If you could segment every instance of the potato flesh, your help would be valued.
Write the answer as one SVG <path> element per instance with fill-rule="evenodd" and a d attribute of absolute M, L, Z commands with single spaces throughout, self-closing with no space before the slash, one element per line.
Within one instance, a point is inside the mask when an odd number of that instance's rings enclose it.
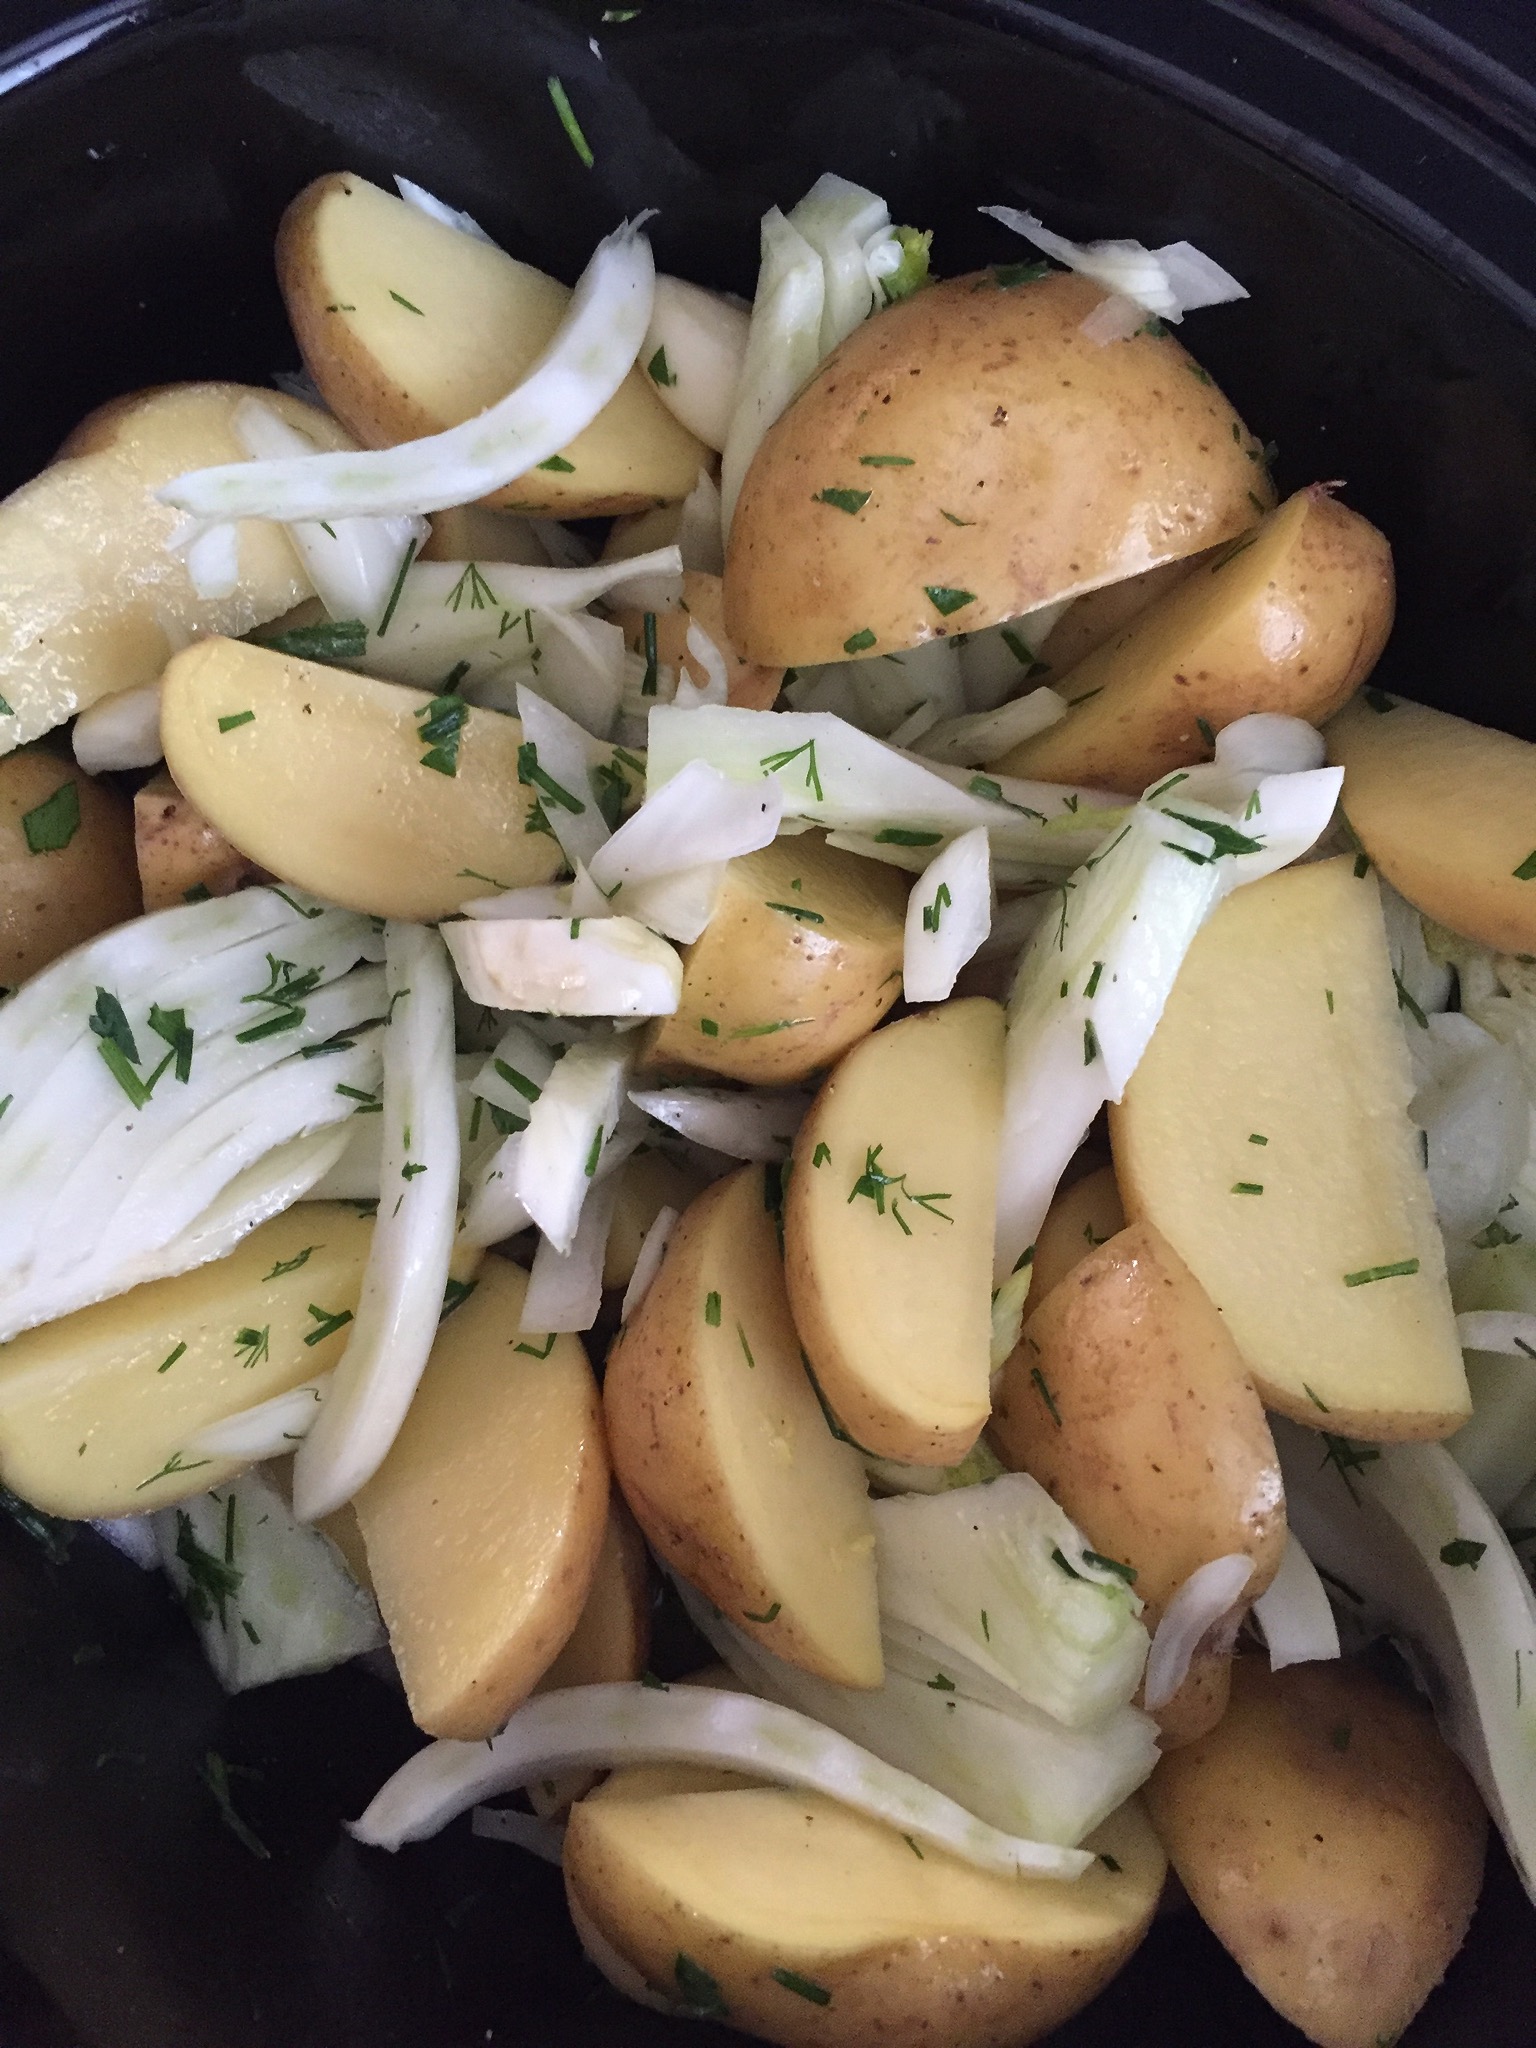
<path fill-rule="evenodd" d="M 1005 1368 L 991 1433 L 1001 1456 L 1042 1483 L 1099 1552 L 1136 1570 L 1135 1590 L 1147 1603 L 1146 1625 L 1154 1629 L 1175 1590 L 1201 1565 L 1228 1554 L 1246 1553 L 1255 1563 L 1244 1604 L 1262 1594 L 1278 1568 L 1286 1537 L 1283 1483 L 1274 1444 L 1242 1359 L 1222 1319 L 1180 1258 L 1145 1223 L 1131 1226 L 1091 1252 L 1032 1312 Z"/>
<path fill-rule="evenodd" d="M 193 891 L 219 896 L 231 894 L 260 871 L 214 827 L 177 788 L 170 774 L 162 769 L 135 793 L 133 804 L 136 861 L 145 912 L 152 912 L 189 901 Z"/>
<path fill-rule="evenodd" d="M 194 805 L 235 848 L 279 879 L 368 914 L 422 921 L 438 920 L 487 890 L 543 882 L 558 870 L 562 858 L 554 838 L 526 830 L 532 794 L 516 780 L 521 726 L 502 714 L 471 709 L 461 733 L 454 777 L 425 766 L 418 722 L 430 695 L 224 639 L 209 639 L 176 656 L 165 673 L 161 729 L 170 773 Z"/>
<path fill-rule="evenodd" d="M 900 995 L 907 888 L 900 872 L 829 847 L 818 832 L 780 838 L 762 851 L 730 861 L 715 915 L 699 940 L 683 949 L 683 986 L 678 1008 L 649 1038 L 643 1063 L 652 1068 L 687 1067 L 762 1085 L 795 1083 L 829 1066 L 879 1022 Z"/>
<path fill-rule="evenodd" d="M 257 397 L 327 450 L 352 446 L 351 437 L 326 415 L 274 391 L 235 384 L 168 385 L 118 400 L 89 416 L 66 441 L 55 463 L 0 504 L 0 695 L 17 715 L 0 721 L 0 751 L 30 740 L 105 697 L 155 681 L 171 655 L 195 636 L 212 633 L 240 635 L 292 608 L 313 589 L 281 526 L 266 522 L 242 522 L 239 531 L 240 582 L 228 599 L 198 599 L 182 558 L 165 547 L 180 515 L 155 500 L 152 489 L 188 469 L 246 459 L 230 421 L 242 400 Z"/>
<path fill-rule="evenodd" d="M 1105 293 L 1078 275 L 1056 274 L 1008 289 L 989 271 L 949 280 L 912 296 L 854 330 L 766 436 L 746 477 L 731 531 L 726 571 L 726 616 L 733 641 L 751 661 L 799 666 L 891 653 L 952 632 L 976 630 L 1197 552 L 1243 531 L 1274 499 L 1254 445 L 1227 401 L 1171 337 L 1145 334 L 1102 349 L 1081 333 L 1081 323 Z M 870 493 L 852 513 L 825 492 Z"/>
<path fill-rule="evenodd" d="M 642 1537 L 620 1498 L 611 1500 L 592 1582 L 574 1630 L 533 1690 L 546 1691 L 575 1686 L 638 1679 L 646 1668 L 651 1632 L 651 1581 L 648 1557 Z"/>
<path fill-rule="evenodd" d="M 442 1324 L 420 1387 L 385 1463 L 354 1500 L 376 1593 L 415 1721 L 429 1734 L 471 1741 L 494 1734 L 548 1668 L 576 1628 L 595 1574 L 606 1524 L 608 1473 L 596 1385 L 579 1339 L 558 1335 L 545 1358 L 536 1355 L 545 1341 L 518 1329 L 528 1276 L 509 1262 L 491 1256 L 482 1264 L 474 1291 Z"/>
<path fill-rule="evenodd" d="M 661 1558 L 697 1586 L 729 1619 L 779 1656 L 836 1683 L 867 1687 L 879 1684 L 883 1672 L 875 1594 L 874 1537 L 861 1463 L 851 1448 L 832 1437 L 806 1373 L 788 1304 L 762 1168 L 754 1165 L 718 1182 L 695 1201 L 674 1232 L 658 1274 L 611 1352 L 604 1384 L 605 1413 L 616 1475 L 636 1519 Z"/>
<path fill-rule="evenodd" d="M 285 213 L 276 243 L 279 281 L 304 361 L 326 401 L 365 446 L 380 447 L 440 432 L 494 406 L 522 380 L 560 326 L 571 296 L 568 287 L 497 249 L 441 224 L 351 172 L 321 178 L 298 195 Z M 568 467 L 541 466 L 484 500 L 489 506 L 548 513 L 561 518 L 628 512 L 689 493 L 709 452 L 673 418 L 637 367 L 602 413 L 552 461 Z"/>
<path fill-rule="evenodd" d="M 1179 1254 L 1226 1320 L 1265 1404 L 1308 1426 L 1381 1441 L 1439 1438 L 1467 1418 L 1469 1400 L 1446 1279 L 1443 1250 L 1408 1103 L 1414 1090 L 1374 879 L 1347 857 L 1291 868 L 1239 890 L 1220 907 L 1192 944 L 1154 1037 L 1110 1121 L 1116 1173 L 1128 1215 L 1151 1222 Z M 1362 1277 L 1403 1264 L 1414 1271 Z"/>
<path fill-rule="evenodd" d="M 1242 1657 L 1236 1665 L 1226 1718 L 1199 1742 L 1165 1758 L 1143 1794 L 1175 1869 L 1205 1921 L 1269 2002 L 1323 2048 L 1367 2048 L 1399 2038 L 1461 1945 L 1480 1889 L 1487 1821 L 1470 1780 L 1437 1735 L 1427 1710 L 1355 1664 L 1303 1664 L 1272 1675 L 1259 1657 Z"/>
<path fill-rule="evenodd" d="M 1025 1311 L 1030 1314 L 1071 1271 L 1096 1248 L 1125 1227 L 1125 1216 L 1111 1163 L 1083 1175 L 1056 1195 L 1038 1234 L 1031 1263 L 1031 1283 Z"/>
<path fill-rule="evenodd" d="M 200 1430 L 333 1368 L 346 1344 L 345 1327 L 312 1343 L 320 1324 L 310 1312 L 311 1303 L 333 1316 L 356 1311 L 372 1225 L 341 1203 L 300 1204 L 252 1232 L 231 1255 L 185 1274 L 146 1285 L 21 1334 L 0 1350 L 0 1478 L 11 1490 L 49 1512 L 77 1519 L 145 1513 L 218 1485 L 242 1468 L 244 1459 L 203 1459 L 187 1448 Z M 153 1479 L 174 1461 L 182 1468 Z"/>
<path fill-rule="evenodd" d="M 142 909 L 133 855 L 132 813 L 125 799 L 112 787 L 95 782 L 74 765 L 46 751 L 27 750 L 0 757 L 0 989 L 12 988 L 75 946 L 139 914 Z M 24 819 L 54 798 L 66 783 L 75 786 L 80 821 L 66 845 L 35 853 L 29 844 Z"/>
<path fill-rule="evenodd" d="M 1297 493 L 1240 542 L 1191 574 L 1055 685 L 1073 707 L 1065 719 L 1017 747 L 995 765 L 1001 774 L 1111 788 L 1137 794 L 1165 774 L 1211 755 L 1201 724 L 1214 731 L 1252 712 L 1280 713 L 1321 725 L 1371 672 L 1392 625 L 1394 589 L 1390 548 L 1377 529 L 1319 487 Z"/>
<path fill-rule="evenodd" d="M 825 1397 L 851 1436 L 869 1452 L 905 1462 L 952 1466 L 970 1450 L 989 1413 L 991 1265 L 1002 1097 L 1003 1013 L 985 997 L 946 1002 L 870 1035 L 845 1056 L 816 1099 L 797 1136 L 785 1209 L 786 1275 L 795 1322 Z M 889 1187 L 870 1180 L 872 1173 L 891 1176 Z"/>
<path fill-rule="evenodd" d="M 1536 952 L 1536 881 L 1521 877 L 1536 852 L 1536 745 L 1435 709 L 1366 692 L 1331 721 L 1326 734 L 1330 761 L 1346 769 L 1342 804 L 1353 828 L 1383 877 L 1432 919 L 1499 952 Z"/>
<path fill-rule="evenodd" d="M 680 1215 L 705 1185 L 701 1174 L 653 1148 L 643 1148 L 622 1169 L 618 1197 L 604 1253 L 603 1287 L 622 1291 L 629 1285 L 641 1247 L 661 1208 L 670 1207 Z"/>
<path fill-rule="evenodd" d="M 903 1835 L 817 1794 L 768 1788 L 626 1795 L 623 1774 L 573 1811 L 565 1849 L 566 1882 L 575 1904 L 660 1993 L 677 1998 L 679 1953 L 713 1976 L 735 2024 L 770 2041 L 875 2048 L 1025 2048 L 1090 2000 L 1135 1950 L 1153 1914 L 1164 1871 L 1164 1858 L 1138 1805 L 1127 1805 L 1090 1838 L 1089 1846 L 1111 1858 L 1072 1883 L 984 1874 L 929 1846 L 918 1856 Z M 831 1997 L 816 2003 L 772 1975 L 775 1970 L 807 1979 Z"/>

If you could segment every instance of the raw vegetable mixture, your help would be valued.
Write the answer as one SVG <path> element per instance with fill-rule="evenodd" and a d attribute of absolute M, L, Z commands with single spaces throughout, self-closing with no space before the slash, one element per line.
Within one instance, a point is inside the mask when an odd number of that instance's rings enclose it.
<path fill-rule="evenodd" d="M 1389 544 L 1328 482 L 1278 500 L 1264 446 L 1172 330 L 1243 287 L 1189 244 L 1071 243 L 1001 205 L 992 267 L 940 280 L 943 250 L 836 175 L 766 218 L 752 306 L 656 272 L 643 220 L 616 229 L 569 292 L 422 189 L 332 174 L 297 195 L 279 228 L 276 263 L 305 371 L 274 386 L 166 385 L 103 406 L 0 517 L 0 1479 L 19 1518 L 86 1521 L 172 1582 L 231 1691 L 378 1651 L 427 1738 L 351 1830 L 393 1851 L 473 1809 L 475 1829 L 557 1860 L 590 1959 L 626 1994 L 779 2042 L 977 2048 L 1034 2041 L 1093 1998 L 1146 1935 L 1169 1870 L 1263 1995 L 1316 2043 L 1379 2048 L 1405 2028 L 1458 1949 L 1477 1898 L 1490 1815 L 1529 1885 L 1536 1866 L 1536 1612 L 1520 1547 L 1536 1540 L 1536 748 L 1372 686 L 1394 608 Z M 647 1672 L 650 1611 L 663 1574 L 717 1662 L 671 1683 Z"/>

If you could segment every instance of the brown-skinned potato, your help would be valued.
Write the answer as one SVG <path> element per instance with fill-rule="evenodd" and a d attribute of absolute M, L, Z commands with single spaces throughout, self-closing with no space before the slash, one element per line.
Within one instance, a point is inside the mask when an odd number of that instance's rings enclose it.
<path fill-rule="evenodd" d="M 135 793 L 133 804 L 136 859 L 145 912 L 157 911 L 189 900 L 189 891 L 226 896 L 262 871 L 211 825 L 176 786 L 168 771 L 161 769 Z"/>
<path fill-rule="evenodd" d="M 0 758 L 0 988 L 12 988 L 75 946 L 139 914 L 142 908 L 134 860 L 132 811 L 126 799 L 111 786 L 96 782 L 72 763 L 41 748 L 28 748 Z"/>
<path fill-rule="evenodd" d="M 708 679 L 702 665 L 685 647 L 690 625 L 696 621 L 720 651 L 726 662 L 728 701 L 733 705 L 758 710 L 772 710 L 783 684 L 783 669 L 747 662 L 737 652 L 727 633 L 724 617 L 723 584 L 719 577 L 698 571 L 684 571 L 682 608 L 654 614 L 657 661 L 685 673 L 696 686 L 703 687 Z M 622 628 L 631 651 L 646 656 L 645 612 L 621 606 L 613 611 L 614 622 Z"/>

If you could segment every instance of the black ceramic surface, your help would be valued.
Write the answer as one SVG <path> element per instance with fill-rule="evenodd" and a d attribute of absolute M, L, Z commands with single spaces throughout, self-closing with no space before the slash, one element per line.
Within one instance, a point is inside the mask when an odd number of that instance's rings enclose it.
<path fill-rule="evenodd" d="M 324 169 L 408 173 L 474 213 L 515 252 L 569 277 L 618 216 L 654 204 L 658 260 L 685 275 L 750 290 L 757 215 L 830 167 L 885 191 L 897 217 L 939 227 L 938 263 L 952 273 L 1004 249 L 979 202 L 1028 203 L 1067 233 L 1193 238 L 1244 278 L 1253 301 L 1196 316 L 1188 337 L 1259 433 L 1279 441 L 1282 485 L 1335 476 L 1397 546 L 1402 610 L 1384 675 L 1401 688 L 1536 736 L 1531 687 L 1536 626 L 1536 282 L 1530 93 L 1514 70 L 1457 68 L 1452 10 L 1312 1 L 1276 12 L 1238 0 L 1086 0 L 1054 10 L 1005 0 L 817 5 L 807 0 L 646 0 L 639 20 L 603 26 L 600 2 L 538 7 L 511 0 L 259 0 L 153 5 L 104 10 L 70 48 L 31 46 L 0 86 L 0 482 L 25 477 L 87 407 L 132 385 L 205 374 L 262 380 L 295 359 L 271 276 L 271 232 L 292 191 Z M 416 1741 L 395 1695 L 358 1668 L 225 1701 L 165 1590 L 83 1533 L 60 1564 L 7 1524 L 0 1552 L 0 2048 L 630 2048 L 727 2037 L 622 2005 L 587 1968 L 565 1921 L 556 1874 L 459 1826 L 395 1859 L 355 1848 L 339 1830 Z M 1295 2043 L 1188 1913 L 1165 1921 L 1104 1999 L 1055 2038 L 1061 2048 Z M 1470 1943 L 1407 2040 L 1419 2048 L 1530 2048 L 1532 1916 L 1497 1852 Z M 230 1782 L 266 1860 L 226 1829 L 197 1771 L 211 1751 L 240 1769 Z M 584 170 L 553 121 L 544 79 L 562 76 L 598 158 Z M 1525 14 L 1495 8 L 1502 63 L 1518 62 Z M 59 18 L 47 0 L 11 0 L 12 34 Z"/>

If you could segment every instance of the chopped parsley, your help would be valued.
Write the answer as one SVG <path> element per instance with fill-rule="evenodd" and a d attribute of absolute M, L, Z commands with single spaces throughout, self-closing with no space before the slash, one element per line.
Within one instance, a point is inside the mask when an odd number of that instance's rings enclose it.
<path fill-rule="evenodd" d="M 941 616 L 948 617 L 976 601 L 975 593 L 954 586 L 924 586 L 925 594 Z"/>
<path fill-rule="evenodd" d="M 832 1999 L 831 1992 L 818 1983 L 792 1970 L 776 1967 L 770 1971 L 771 1978 L 783 1988 L 816 2005 L 823 2007 L 830 2006 Z"/>
<path fill-rule="evenodd" d="M 234 1342 L 236 1354 L 244 1368 L 251 1369 L 268 1358 L 270 1326 L 259 1328 L 247 1326 L 238 1329 L 235 1333 Z"/>
<path fill-rule="evenodd" d="M 217 721 L 218 731 L 222 734 L 226 734 L 255 720 L 256 715 L 254 710 L 246 709 L 239 712 L 219 717 Z"/>
<path fill-rule="evenodd" d="M 722 1318 L 721 1295 L 715 1291 L 710 1291 L 706 1296 L 704 1311 L 705 1324 L 712 1327 L 720 1327 Z"/>
<path fill-rule="evenodd" d="M 1536 879 L 1536 850 L 1532 851 L 1513 871 L 1514 878 L 1526 881 Z"/>
<path fill-rule="evenodd" d="M 1450 1567 L 1468 1567 L 1475 1571 L 1487 1549 L 1486 1543 L 1472 1539 L 1456 1538 L 1442 1547 L 1439 1554 L 1441 1562 Z"/>
<path fill-rule="evenodd" d="M 328 1338 L 353 1320 L 353 1311 L 347 1310 L 332 1313 L 312 1303 L 308 1307 L 308 1313 L 316 1322 L 317 1327 L 306 1334 L 303 1341 L 307 1347 L 313 1347 Z"/>
<path fill-rule="evenodd" d="M 518 747 L 518 782 L 524 786 L 537 788 L 544 798 L 573 815 L 583 814 L 586 809 L 585 803 L 556 781 L 539 765 L 536 743 L 524 741 Z"/>
<path fill-rule="evenodd" d="M 955 1219 L 937 1205 L 953 1197 L 942 1190 L 920 1195 L 908 1188 L 906 1174 L 890 1174 L 879 1165 L 883 1144 L 867 1148 L 864 1170 L 855 1182 L 847 1199 L 849 1204 L 862 1197 L 872 1200 L 878 1215 L 885 1216 L 889 1190 L 889 1212 L 905 1235 L 912 1236 L 912 1231 L 901 1211 L 901 1201 L 905 1200 L 950 1224 Z"/>
<path fill-rule="evenodd" d="M 813 495 L 813 502 L 822 503 L 840 510 L 850 515 L 857 515 L 870 500 L 871 491 L 834 487 L 829 487 Z"/>
<path fill-rule="evenodd" d="M 79 790 L 76 782 L 69 780 L 62 783 L 48 798 L 22 816 L 21 823 L 29 853 L 34 855 L 63 850 L 72 842 L 81 822 Z"/>
<path fill-rule="evenodd" d="M 1396 1277 L 1411 1277 L 1420 1271 L 1420 1260 L 1416 1257 L 1410 1259 L 1364 1269 L 1343 1275 L 1344 1286 L 1352 1288 Z"/>
<path fill-rule="evenodd" d="M 421 308 L 410 301 L 398 292 L 391 288 L 389 292 L 390 299 L 405 309 L 420 317 L 425 317 Z"/>
<path fill-rule="evenodd" d="M 663 388 L 674 388 L 678 380 L 671 368 L 663 345 L 658 348 L 646 366 L 648 375 L 655 384 Z"/>
<path fill-rule="evenodd" d="M 440 694 L 414 714 L 418 724 L 418 738 L 429 750 L 420 757 L 420 765 L 452 778 L 456 777 L 462 733 L 469 717 L 470 707 L 461 697 Z"/>
<path fill-rule="evenodd" d="M 825 1142 L 819 1142 L 815 1148 L 812 1160 L 813 1168 L 818 1168 L 827 1163 L 831 1162 L 832 1156 L 830 1148 Z"/>
<path fill-rule="evenodd" d="M 768 1625 L 775 1622 L 782 1610 L 782 1602 L 775 1600 L 762 1614 L 743 1610 L 743 1618 L 758 1625 Z"/>
<path fill-rule="evenodd" d="M 876 637 L 873 630 L 867 627 L 850 635 L 843 644 L 845 653 L 852 655 L 860 653 L 874 646 Z"/>
<path fill-rule="evenodd" d="M 575 464 L 557 454 L 535 465 L 539 470 L 553 473 L 574 474 Z"/>
<path fill-rule="evenodd" d="M 674 1976 L 682 2002 L 689 2012 L 700 2017 L 723 2019 L 729 2017 L 729 2009 L 724 2000 L 717 1979 L 685 1953 L 678 1951 L 674 1964 Z"/>

